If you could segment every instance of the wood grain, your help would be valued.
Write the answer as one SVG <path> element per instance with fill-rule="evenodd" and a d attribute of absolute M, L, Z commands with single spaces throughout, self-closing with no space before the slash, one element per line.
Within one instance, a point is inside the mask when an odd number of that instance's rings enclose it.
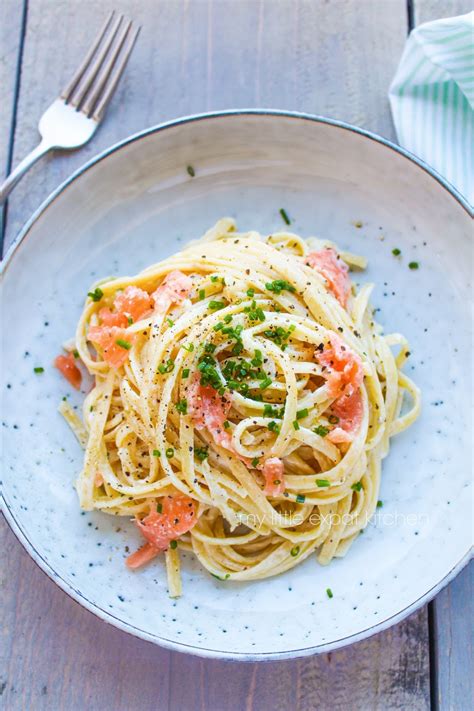
<path fill-rule="evenodd" d="M 164 650 L 125 634 L 98 620 L 69 598 L 46 577 L 23 550 L 3 520 L 0 545 L 7 552 L 6 565 L 0 571 L 0 585 L 5 603 L 2 607 L 2 648 L 0 688 L 7 711 L 129 711 L 136 708 L 145 711 L 294 711 L 365 709 L 426 711 L 429 707 L 428 630 L 425 611 L 421 610 L 399 625 L 362 642 L 332 653 L 293 661 L 252 664 L 205 660 Z"/>
<path fill-rule="evenodd" d="M 402 50 L 407 30 L 406 0 L 117 0 L 112 4 L 143 24 L 139 42 L 103 125 L 85 150 L 48 159 L 34 168 L 13 193 L 9 207 L 6 238 L 11 241 L 22 224 L 45 196 L 89 157 L 132 132 L 175 116 L 213 109 L 256 106 L 295 109 L 335 116 L 394 138 L 386 94 Z M 0 530 L 2 550 L 9 552 L 0 572 L 2 604 L 0 701 L 8 711 L 127 711 L 138 708 L 142 711 L 240 711 L 372 709 L 430 709 L 427 608 L 382 634 L 331 654 L 285 662 L 246 664 L 205 660 L 166 651 L 125 634 L 101 622 L 68 598 L 35 566 L 3 521 Z M 36 144 L 38 118 L 73 71 L 110 4 L 90 0 L 29 0 L 17 123 L 14 138 L 14 162 L 18 161 Z M 459 638 L 460 618 L 452 604 L 459 604 L 455 586 L 451 588 L 444 612 L 435 613 L 440 632 L 437 655 L 446 654 L 453 629 Z M 465 710 L 466 691 L 444 658 L 447 677 L 443 699 L 449 698 L 453 682 L 459 705 L 439 707 Z M 16 64 L 14 49 L 3 88 L 11 107 L 13 68 Z M 428 1 L 417 0 L 416 17 L 426 14 Z M 5 56 L 5 42 L 13 35 L 2 32 L 1 57 Z M 0 123 L 0 138 L 5 152 L 6 133 Z M 10 13 L 17 0 L 3 0 Z M 440 627 L 448 616 L 453 618 L 451 625 Z"/>
<path fill-rule="evenodd" d="M 416 25 L 432 20 L 464 14 L 472 11 L 474 7 L 471 0 L 415 0 L 414 5 L 414 21 Z"/>
<path fill-rule="evenodd" d="M 407 30 L 405 0 L 365 0 L 361 2 L 338 0 L 118 0 L 112 4 L 142 23 L 142 32 L 128 67 L 102 126 L 88 146 L 76 152 L 48 158 L 33 168 L 17 187 L 10 198 L 6 238 L 10 243 L 25 220 L 41 202 L 62 180 L 94 154 L 131 133 L 173 117 L 215 109 L 257 106 L 299 110 L 329 115 L 358 124 L 390 137 L 394 136 L 387 98 L 387 89 L 402 49 Z M 18 162 L 38 142 L 37 125 L 39 117 L 74 71 L 109 7 L 90 0 L 29 0 L 27 26 L 14 148 L 14 163 Z M 55 32 L 59 21 L 62 32 Z"/>
<path fill-rule="evenodd" d="M 474 595 L 473 574 L 474 566 L 472 562 L 451 584 L 440 593 L 430 605 L 429 617 L 430 621 L 431 651 L 430 665 L 431 671 L 432 705 L 434 709 L 442 711 L 463 711 L 473 704 L 473 679 L 472 675 L 473 663 L 473 607 L 472 602 Z M 414 20 L 415 26 L 425 22 L 466 13 L 473 10 L 472 0 L 415 0 L 414 9 Z"/>

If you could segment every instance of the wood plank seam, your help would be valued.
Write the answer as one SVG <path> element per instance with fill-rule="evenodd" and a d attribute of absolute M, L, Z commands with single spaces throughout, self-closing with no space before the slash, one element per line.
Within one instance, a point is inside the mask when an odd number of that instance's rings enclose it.
<path fill-rule="evenodd" d="M 17 110 L 21 84 L 21 73 L 28 15 L 28 0 L 22 0 L 23 4 L 22 13 L 20 39 L 15 73 L 14 94 L 8 141 L 8 146 L 6 170 L 5 175 L 7 175 L 11 172 L 13 159 L 14 142 L 17 120 Z M 3 248 L 6 225 L 8 217 L 8 200 L 2 207 L 2 212 L 0 222 L 0 256 L 3 255 Z"/>

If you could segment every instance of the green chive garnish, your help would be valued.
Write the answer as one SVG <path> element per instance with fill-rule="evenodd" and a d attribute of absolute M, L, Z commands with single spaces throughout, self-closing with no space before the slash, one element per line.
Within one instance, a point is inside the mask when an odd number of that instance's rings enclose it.
<path fill-rule="evenodd" d="M 248 295 L 251 299 L 255 294 L 255 290 L 253 288 L 249 288 L 246 293 L 247 293 L 247 297 Z"/>
<path fill-rule="evenodd" d="M 351 489 L 354 491 L 360 492 L 362 489 L 362 484 L 360 481 L 356 483 L 355 482 L 352 486 L 351 484 Z"/>
<path fill-rule="evenodd" d="M 205 291 L 204 289 L 200 289 L 198 293 L 200 301 L 201 299 L 202 301 L 205 297 L 206 296 Z"/>
<path fill-rule="evenodd" d="M 161 454 L 160 450 L 156 449 L 154 449 L 153 452 L 153 456 L 158 457 L 162 456 L 161 455 Z"/>
<path fill-rule="evenodd" d="M 266 378 L 260 381 L 259 388 L 263 390 L 267 388 L 272 384 L 272 380 L 270 377 L 266 377 Z"/>
<path fill-rule="evenodd" d="M 419 263 L 415 261 L 411 261 L 413 262 L 409 262 L 408 267 L 409 265 L 409 269 L 413 270 L 417 270 L 419 267 Z"/>
<path fill-rule="evenodd" d="M 182 378 L 184 379 L 188 378 L 190 370 L 188 369 L 190 368 L 184 368 L 182 372 Z"/>
<path fill-rule="evenodd" d="M 254 468 L 256 468 L 258 466 L 259 462 L 259 458 L 256 457 L 252 459 L 251 463 Z"/>
<path fill-rule="evenodd" d="M 299 430 L 300 428 L 300 426 L 297 420 L 293 421 L 293 426 L 295 430 Z"/>
<path fill-rule="evenodd" d="M 392 254 L 395 256 L 399 256 L 401 254 L 401 250 L 399 248 L 396 248 L 392 249 Z"/>
<path fill-rule="evenodd" d="M 321 488 L 330 486 L 330 481 L 326 479 L 316 479 L 316 485 Z"/>
<path fill-rule="evenodd" d="M 176 540 L 171 540 L 169 545 L 170 549 L 176 549 L 178 545 Z"/>
<path fill-rule="evenodd" d="M 380 500 L 378 500 L 377 503 L 377 508 L 381 508 L 383 506 L 383 502 Z"/>
<path fill-rule="evenodd" d="M 97 286 L 93 292 L 88 292 L 88 296 L 95 302 L 97 302 L 101 300 L 103 296 L 103 291 L 98 287 Z"/>
<path fill-rule="evenodd" d="M 193 167 L 194 166 L 189 165 L 187 166 L 187 170 L 188 174 L 192 177 L 195 177 L 195 171 Z"/>
<path fill-rule="evenodd" d="M 174 449 L 172 448 L 168 448 L 165 453 L 167 458 L 169 459 L 173 457 L 174 455 Z"/>
<path fill-rule="evenodd" d="M 285 209 L 281 208 L 279 211 L 282 218 L 284 222 L 288 225 L 292 224 L 289 218 Z"/>
<path fill-rule="evenodd" d="M 285 290 L 293 293 L 296 291 L 294 286 L 289 283 L 288 281 L 279 279 L 269 283 L 265 285 L 266 289 L 274 293 L 279 294 Z"/>
<path fill-rule="evenodd" d="M 327 596 L 329 599 L 333 598 L 333 593 L 331 589 L 329 588 L 327 588 L 326 591 Z"/>
<path fill-rule="evenodd" d="M 187 414 L 187 403 L 186 399 L 181 399 L 176 405 L 176 410 L 181 414 Z"/>
<path fill-rule="evenodd" d="M 75 349 L 74 348 L 73 353 L 74 358 L 79 358 L 79 353 L 77 349 Z"/>
<path fill-rule="evenodd" d="M 195 344 L 191 343 L 187 345 L 185 344 L 182 345 L 182 348 L 188 352 L 190 352 L 190 353 L 194 351 L 194 345 Z"/>
<path fill-rule="evenodd" d="M 329 429 L 321 425 L 318 425 L 314 430 L 314 432 L 318 435 L 322 437 L 324 437 L 328 434 L 329 430 Z"/>
<path fill-rule="evenodd" d="M 174 321 L 170 318 L 166 318 L 166 321 L 171 328 L 174 324 Z"/>
<path fill-rule="evenodd" d="M 291 549 L 290 554 L 292 557 L 296 557 L 298 554 L 300 550 L 300 548 L 297 544 L 297 546 L 295 546 Z"/>
<path fill-rule="evenodd" d="M 296 502 L 299 503 L 304 503 L 305 501 L 305 495 L 298 494 L 296 497 Z"/>
<path fill-rule="evenodd" d="M 195 448 L 195 453 L 197 457 L 200 461 L 204 461 L 208 456 L 208 447 L 197 447 L 199 448 Z"/>
<path fill-rule="evenodd" d="M 156 506 L 157 513 L 162 513 L 163 508 L 161 503 L 159 501 Z"/>
<path fill-rule="evenodd" d="M 33 369 L 36 374 L 40 374 L 44 372 L 44 368 L 42 367 L 34 367 L 34 369 Z"/>
<path fill-rule="evenodd" d="M 121 339 L 118 339 L 114 342 L 119 346 L 127 350 L 129 350 L 132 348 L 132 344 L 129 342 L 125 340 Z"/>
<path fill-rule="evenodd" d="M 211 300 L 208 305 L 208 308 L 212 310 L 218 310 L 224 308 L 226 304 L 225 303 L 221 301 Z"/>
<path fill-rule="evenodd" d="M 331 414 L 331 415 L 328 416 L 328 421 L 332 424 L 338 424 L 339 422 L 339 417 Z"/>
<path fill-rule="evenodd" d="M 307 408 L 304 408 L 303 410 L 297 411 L 296 416 L 298 420 L 307 417 L 309 413 Z"/>

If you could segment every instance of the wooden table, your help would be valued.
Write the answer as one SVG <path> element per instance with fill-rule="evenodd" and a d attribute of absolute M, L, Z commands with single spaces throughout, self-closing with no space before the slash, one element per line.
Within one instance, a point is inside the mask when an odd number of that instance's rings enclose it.
<path fill-rule="evenodd" d="M 62 180 L 94 154 L 131 133 L 173 117 L 210 110 L 243 107 L 270 107 L 320 113 L 356 124 L 395 139 L 386 95 L 410 28 L 423 21 L 471 10 L 470 0 L 110 0 L 0 0 L 0 173 L 6 173 L 34 146 L 38 138 L 36 126 L 41 113 L 68 79 L 110 7 L 125 11 L 143 25 L 142 34 L 104 124 L 89 145 L 79 152 L 48 158 L 35 167 L 16 188 L 3 215 L 3 234 L 7 246 L 30 214 Z M 0 572 L 3 608 L 0 704 L 9 711 L 133 711 L 196 711 L 261 711 L 375 709 L 450 709 L 464 711 L 471 707 L 472 642 L 469 621 L 472 617 L 472 564 L 430 604 L 390 630 L 336 652 L 293 661 L 252 664 L 211 661 L 163 650 L 127 635 L 97 620 L 60 591 L 33 563 L 3 521 L 1 531 L 4 562 Z"/>

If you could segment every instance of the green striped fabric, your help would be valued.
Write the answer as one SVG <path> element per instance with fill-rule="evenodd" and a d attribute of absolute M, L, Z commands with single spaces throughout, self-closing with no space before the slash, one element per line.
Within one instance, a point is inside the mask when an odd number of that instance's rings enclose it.
<path fill-rule="evenodd" d="M 473 204 L 474 200 L 474 12 L 465 15 L 426 23 L 413 30 L 408 39 L 395 77 L 389 89 L 389 97 L 395 126 L 400 144 L 432 166 L 451 183 Z"/>

